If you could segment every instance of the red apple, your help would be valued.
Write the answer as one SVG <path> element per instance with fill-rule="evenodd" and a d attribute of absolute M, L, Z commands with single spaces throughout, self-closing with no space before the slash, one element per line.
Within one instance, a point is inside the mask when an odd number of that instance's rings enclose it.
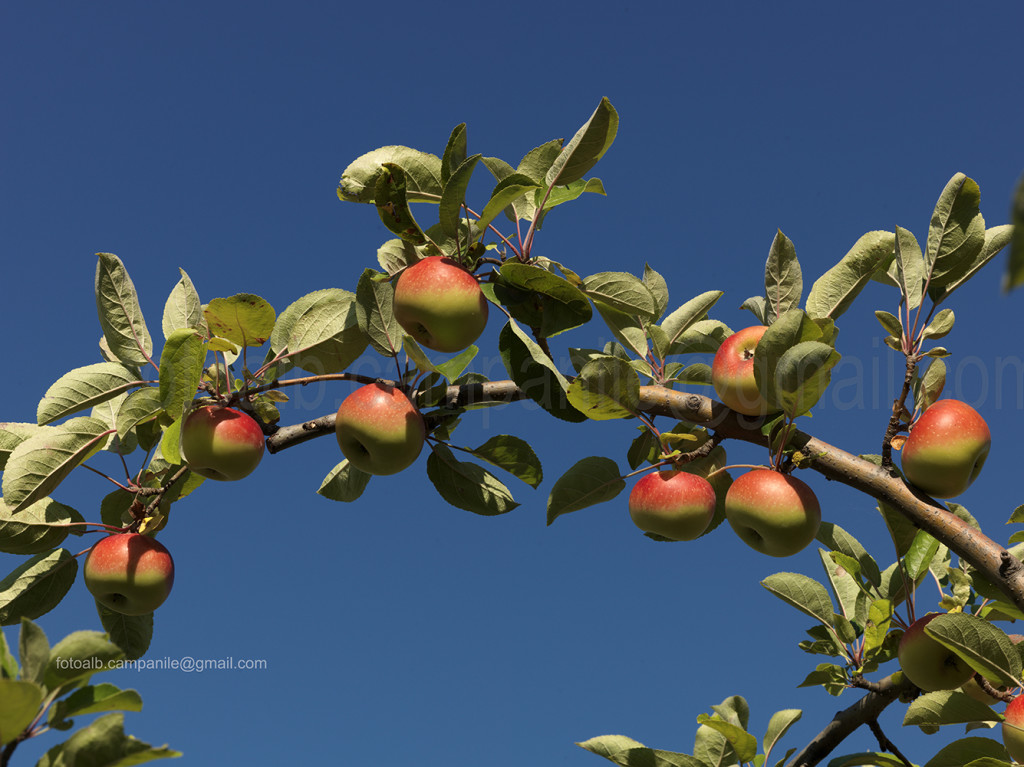
<path fill-rule="evenodd" d="M 740 538 L 757 551 L 771 556 L 782 557 L 793 555 L 802 550 L 814 540 L 820 525 L 821 515 L 819 503 L 812 490 L 800 479 L 768 469 L 755 469 L 740 476 L 734 480 L 725 497 L 725 511 L 728 522 Z"/>
<path fill-rule="evenodd" d="M 1014 762 L 1024 763 L 1024 696 L 1018 695 L 1006 706 L 1002 728 L 1002 737 L 1005 748 Z"/>
<path fill-rule="evenodd" d="M 198 409 L 187 416 L 181 427 L 180 444 L 182 454 L 189 469 L 204 477 L 216 480 L 229 481 L 239 480 L 252 473 L 261 461 L 264 449 L 264 436 L 257 422 L 249 415 L 233 408 L 206 406 Z"/>
<path fill-rule="evenodd" d="M 644 531 L 677 541 L 692 540 L 700 536 L 707 528 L 714 516 L 716 505 L 716 495 L 710 483 L 703 477 L 683 471 L 665 470 L 645 475 L 635 484 L 629 497 L 629 513 L 636 526 Z"/>
<path fill-rule="evenodd" d="M 100 540 L 89 551 L 83 569 L 85 585 L 99 603 L 116 612 L 126 615 L 142 615 L 151 613 L 163 603 L 170 593 L 174 578 L 174 563 L 168 550 L 153 537 L 136 533 L 112 534 Z"/>
<path fill-rule="evenodd" d="M 389 475 L 403 470 L 414 462 L 422 449 L 426 433 L 424 420 L 416 407 L 400 389 L 379 383 L 364 385 L 350 394 L 338 408 L 336 422 L 336 434 L 341 451 L 354 467 L 370 474 Z"/>
<path fill-rule="evenodd" d="M 990 451 L 991 435 L 986 422 L 972 407 L 959 400 L 945 399 L 936 402 L 923 412 L 913 425 L 902 450 L 902 465 L 904 473 L 909 482 L 931 496 L 938 498 L 949 498 L 962 494 L 978 476 Z"/>
<path fill-rule="evenodd" d="M 755 416 L 768 414 L 769 410 L 768 405 L 759 392 L 754 373 L 754 350 L 768 328 L 762 325 L 748 327 L 733 334 L 724 341 L 716 353 L 712 365 L 712 384 L 721 402 L 733 410 L 745 415 Z"/>
<path fill-rule="evenodd" d="M 444 257 L 436 256 L 418 261 L 400 274 L 395 287 L 393 307 L 394 315 L 404 330 L 420 344 L 432 350 L 449 353 L 462 351 L 474 342 L 484 330 L 488 315 L 488 304 L 475 277 L 454 261 Z"/>
<path fill-rule="evenodd" d="M 898 659 L 904 674 L 911 682 L 924 691 L 954 690 L 967 682 L 973 675 L 973 669 L 957 655 L 936 640 L 926 634 L 924 628 L 931 621 L 941 613 L 930 613 L 916 620 L 905 632 L 900 640 L 897 651 Z"/>

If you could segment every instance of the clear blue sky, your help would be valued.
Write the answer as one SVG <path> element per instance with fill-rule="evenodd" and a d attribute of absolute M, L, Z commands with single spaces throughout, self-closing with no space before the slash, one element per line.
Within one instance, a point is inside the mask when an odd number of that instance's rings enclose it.
<path fill-rule="evenodd" d="M 388 235 L 371 207 L 340 204 L 334 188 L 347 162 L 372 148 L 397 142 L 440 154 L 453 125 L 467 121 L 470 150 L 516 161 L 533 146 L 574 131 L 606 95 L 622 119 L 616 143 L 595 170 L 608 190 L 551 214 L 534 250 L 587 274 L 610 269 L 640 273 L 648 261 L 668 278 L 674 305 L 708 289 L 727 291 L 714 314 L 736 329 L 752 322 L 739 303 L 762 290 L 763 263 L 777 227 L 794 241 L 808 285 L 868 230 L 905 226 L 924 239 L 934 200 L 951 174 L 961 170 L 978 181 L 988 224 L 1006 223 L 1012 189 L 1024 166 L 1019 56 L 1024 10 L 1019 3 L 862 3 L 840 7 L 806 3 L 553 3 L 516 6 L 476 3 L 4 3 L 0 8 L 0 227 L 6 374 L 0 381 L 3 421 L 31 421 L 44 390 L 65 370 L 99 361 L 93 278 L 97 250 L 120 254 L 136 282 L 151 329 L 158 330 L 164 300 L 185 267 L 204 300 L 246 291 L 262 295 L 279 311 L 303 294 L 325 287 L 352 288 Z M 806 709 L 785 745 L 802 746 L 855 692 L 838 699 L 796 686 L 818 661 L 795 647 L 810 624 L 757 585 L 782 569 L 820 575 L 816 552 L 776 561 L 745 548 L 726 527 L 696 544 L 656 545 L 632 528 L 623 496 L 544 527 L 546 490 L 579 457 L 605 454 L 624 468 L 631 426 L 612 423 L 568 427 L 523 404 L 472 416 L 457 436 L 470 446 L 505 431 L 536 441 L 547 479 L 538 492 L 508 480 L 523 506 L 502 518 L 482 518 L 444 506 L 426 479 L 423 461 L 397 477 L 375 480 L 357 504 L 334 504 L 314 492 L 340 457 L 332 438 L 265 458 L 259 472 L 242 483 L 208 484 L 178 506 L 162 539 L 178 562 L 174 594 L 159 611 L 150 657 L 266 659 L 265 671 L 123 672 L 109 681 L 141 690 L 147 708 L 127 718 L 127 732 L 185 751 L 188 764 L 596 765 L 601 761 L 572 744 L 596 735 L 621 732 L 655 747 L 689 752 L 697 716 L 733 693 L 747 696 L 759 734 L 776 708 Z M 990 420 L 996 447 L 981 480 L 962 499 L 994 536 L 1022 498 L 1015 486 L 1024 371 L 1018 333 L 1022 297 L 999 295 L 1003 258 L 957 296 L 949 394 L 975 403 Z M 899 370 L 871 313 L 895 307 L 893 295 L 873 287 L 841 322 L 839 388 L 805 428 L 854 452 L 877 452 Z M 825 515 L 887 557 L 884 532 L 872 502 L 812 475 Z M 79 628 L 100 628 L 88 593 L 80 582 L 61 606 L 39 620 L 52 641 Z M 71 480 L 56 496 L 94 520 L 106 488 L 97 477 Z M 289 422 L 332 411 L 351 387 L 337 385 L 297 394 Z M 951 736 L 926 739 L 888 720 L 886 733 L 919 762 Z M 597 323 L 557 338 L 556 351 L 594 344 L 608 335 Z M 480 364 L 498 372 L 495 319 Z M 732 462 L 763 461 L 758 450 L 730 445 Z M 56 741 L 47 737 L 17 753 L 21 765 Z M 849 751 L 875 747 L 867 732 L 849 740 Z M 21 560 L 0 554 L 3 574 Z M 920 598 L 932 608 L 936 591 L 925 586 Z"/>

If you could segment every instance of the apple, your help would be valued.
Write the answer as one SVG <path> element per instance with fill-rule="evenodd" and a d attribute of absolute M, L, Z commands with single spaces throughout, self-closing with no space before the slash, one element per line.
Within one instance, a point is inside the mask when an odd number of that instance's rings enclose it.
<path fill-rule="evenodd" d="M 85 585 L 100 604 L 118 613 L 131 616 L 151 613 L 163 603 L 170 593 L 174 578 L 174 564 L 169 551 L 153 537 L 137 533 L 116 533 L 101 539 L 89 551 L 83 569 Z"/>
<path fill-rule="evenodd" d="M 488 315 L 488 304 L 475 277 L 453 260 L 438 255 L 419 261 L 405 269 L 399 276 L 395 288 L 393 306 L 394 316 L 405 331 L 418 343 L 432 350 L 449 353 L 462 351 L 474 342 L 484 330 Z"/>
<path fill-rule="evenodd" d="M 1002 737 L 1005 748 L 1014 762 L 1024 763 L 1024 695 L 1018 695 L 1010 701 L 1005 710 L 1002 726 Z"/>
<path fill-rule="evenodd" d="M 400 389 L 379 382 L 362 386 L 347 396 L 338 409 L 335 427 L 337 439 L 342 452 L 353 466 L 369 474 L 388 475 L 402 471 L 414 462 L 422 449 L 426 433 L 423 417 L 415 406 Z"/>
<path fill-rule="evenodd" d="M 206 478 L 223 481 L 233 481 L 242 479 L 254 471 L 262 459 L 264 448 L 264 436 L 258 423 L 249 415 L 233 408 L 213 406 L 203 406 L 187 416 L 181 427 L 180 444 L 182 455 L 190 470 Z"/>
<path fill-rule="evenodd" d="M 739 537 L 757 551 L 774 557 L 784 557 L 796 554 L 812 542 L 817 534 L 821 519 L 820 505 L 812 490 L 802 480 L 768 469 L 755 469 L 736 478 L 728 490 L 725 500 L 725 512 L 728 522 Z"/>
<path fill-rule="evenodd" d="M 754 373 L 754 350 L 767 329 L 764 325 L 747 327 L 729 336 L 721 345 L 715 355 L 712 364 L 712 384 L 721 402 L 733 410 L 745 415 L 753 416 L 766 415 L 769 411 L 768 405 L 759 392 Z"/>
<path fill-rule="evenodd" d="M 683 471 L 665 470 L 645 475 L 634 485 L 629 498 L 629 513 L 635 525 L 643 531 L 676 541 L 692 540 L 700 536 L 707 528 L 714 516 L 716 505 L 716 495 L 710 483 L 701 476 Z"/>
<path fill-rule="evenodd" d="M 902 467 L 907 480 L 922 491 L 936 498 L 949 498 L 962 494 L 978 476 L 990 451 L 991 433 L 985 421 L 975 409 L 960 400 L 944 399 L 936 402 L 926 409 L 913 425 L 902 450 Z"/>
<path fill-rule="evenodd" d="M 943 645 L 925 633 L 925 626 L 941 613 L 929 613 L 915 621 L 904 633 L 900 640 L 897 651 L 898 659 L 904 674 L 911 682 L 925 692 L 932 692 L 942 690 L 953 690 L 962 686 L 973 676 L 974 671 L 965 661 Z"/>

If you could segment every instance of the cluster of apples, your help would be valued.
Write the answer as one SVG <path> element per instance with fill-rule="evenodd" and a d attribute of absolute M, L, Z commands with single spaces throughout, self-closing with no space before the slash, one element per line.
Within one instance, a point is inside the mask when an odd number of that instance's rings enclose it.
<path fill-rule="evenodd" d="M 395 317 L 405 332 L 420 344 L 432 350 L 448 353 L 460 352 L 478 339 L 485 327 L 488 315 L 488 305 L 475 277 L 452 260 L 442 257 L 428 257 L 408 267 L 400 274 L 395 287 L 393 309 Z M 352 466 L 368 474 L 387 475 L 398 473 L 412 464 L 420 454 L 426 435 L 424 419 L 417 408 L 400 389 L 381 383 L 366 384 L 352 393 L 338 407 L 335 429 L 340 449 Z"/>

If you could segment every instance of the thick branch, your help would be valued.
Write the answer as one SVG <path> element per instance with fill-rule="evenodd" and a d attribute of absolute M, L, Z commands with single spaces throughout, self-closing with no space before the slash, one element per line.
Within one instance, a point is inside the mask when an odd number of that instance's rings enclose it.
<path fill-rule="evenodd" d="M 914 686 L 900 674 L 890 676 L 878 683 L 878 689 L 867 694 L 851 706 L 837 713 L 831 722 L 801 751 L 789 763 L 785 767 L 811 767 L 818 764 L 830 754 L 841 742 L 863 724 L 874 722 L 886 707 L 893 702 L 902 694 L 913 692 Z"/>

